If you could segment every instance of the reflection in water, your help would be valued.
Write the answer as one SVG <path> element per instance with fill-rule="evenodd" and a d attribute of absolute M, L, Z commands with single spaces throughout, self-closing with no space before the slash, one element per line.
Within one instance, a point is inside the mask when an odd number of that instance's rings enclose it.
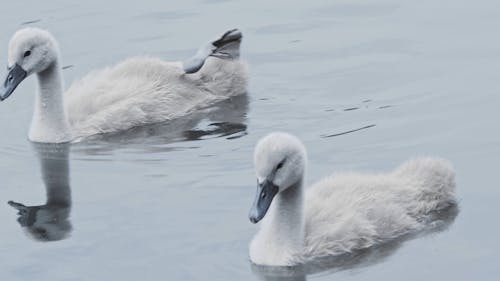
<path fill-rule="evenodd" d="M 72 148 L 75 152 L 91 155 L 102 155 L 123 147 L 142 150 L 141 152 L 151 152 L 168 151 L 174 148 L 165 145 L 176 142 L 197 140 L 204 139 L 211 137 L 225 137 L 228 139 L 238 138 L 245 135 L 247 127 L 246 122 L 249 101 L 246 93 L 219 102 L 208 107 L 200 109 L 186 116 L 169 121 L 160 123 L 137 127 L 121 132 L 92 136 L 85 139 Z"/>
<path fill-rule="evenodd" d="M 71 204 L 71 195 L 69 173 L 69 162 L 68 158 L 70 149 L 69 143 L 57 144 L 33 143 L 34 148 L 40 161 L 42 178 L 46 189 L 47 200 L 46 204 L 37 206 L 26 206 L 20 203 L 9 201 L 8 204 L 18 210 L 18 221 L 27 234 L 39 241 L 56 241 L 66 238 L 69 234 L 72 228 L 69 219 Z"/>
<path fill-rule="evenodd" d="M 241 135 L 231 136 L 238 133 L 243 132 L 247 129 L 245 124 L 225 122 L 216 122 L 209 124 L 209 129 L 200 130 L 198 129 L 188 130 L 184 132 L 184 136 L 186 140 L 199 140 L 206 136 L 217 135 L 221 137 L 226 137 L 226 136 L 230 139 L 241 137 Z"/>
<path fill-rule="evenodd" d="M 402 236 L 377 246 L 338 256 L 319 259 L 307 264 L 293 267 L 279 267 L 261 266 L 253 264 L 251 265 L 253 273 L 258 276 L 260 280 L 273 281 L 294 281 L 307 280 L 307 275 L 323 272 L 329 274 L 340 271 L 370 266 L 382 262 L 394 253 L 407 241 L 427 234 L 445 231 L 453 222 L 459 211 L 457 206 L 451 206 L 451 207 L 433 214 L 431 222 L 427 228 L 418 233 Z"/>

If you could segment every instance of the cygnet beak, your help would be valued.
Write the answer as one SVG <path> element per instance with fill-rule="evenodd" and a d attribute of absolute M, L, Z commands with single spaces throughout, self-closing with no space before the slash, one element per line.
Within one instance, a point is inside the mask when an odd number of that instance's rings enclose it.
<path fill-rule="evenodd" d="M 274 197 L 279 191 L 279 187 L 273 184 L 273 182 L 269 180 L 266 180 L 262 183 L 258 184 L 256 195 L 254 202 L 249 214 L 249 218 L 252 223 L 256 223 L 260 221 L 264 217 L 268 210 L 271 204 Z"/>
<path fill-rule="evenodd" d="M 8 98 L 20 83 L 26 78 L 27 74 L 27 72 L 20 66 L 16 63 L 15 65 L 8 68 L 8 73 L 2 88 L 0 91 L 0 101 L 2 101 Z"/>

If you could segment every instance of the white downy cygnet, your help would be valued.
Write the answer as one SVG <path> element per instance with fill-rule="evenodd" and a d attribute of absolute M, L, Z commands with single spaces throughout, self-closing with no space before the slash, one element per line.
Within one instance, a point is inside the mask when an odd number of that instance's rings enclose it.
<path fill-rule="evenodd" d="M 0 93 L 0 101 L 9 97 L 22 80 L 32 74 L 36 74 L 38 81 L 38 91 L 35 97 L 35 106 L 29 136 L 30 141 L 53 143 L 65 142 L 97 134 L 121 131 L 137 126 L 171 120 L 229 97 L 244 93 L 246 89 L 247 79 L 245 64 L 238 59 L 242 33 L 236 29 L 228 31 L 221 36 L 202 46 L 194 57 L 184 62 L 170 62 L 152 57 L 136 57 L 130 58 L 114 66 L 95 71 L 75 82 L 63 93 L 64 88 L 58 43 L 49 32 L 36 28 L 25 28 L 16 32 L 10 40 L 8 51 L 8 74 Z"/>
<path fill-rule="evenodd" d="M 455 204 L 455 190 L 454 172 L 449 162 L 438 158 L 418 158 L 406 162 L 390 173 L 382 174 L 341 173 L 325 178 L 307 189 L 302 189 L 306 166 L 306 150 L 300 141 L 294 136 L 284 133 L 272 133 L 260 140 L 255 148 L 254 161 L 258 184 L 256 198 L 249 215 L 250 219 L 254 224 L 262 220 L 260 229 L 250 244 L 249 253 L 251 261 L 256 264 L 274 266 L 290 266 L 308 262 L 318 258 L 337 255 L 367 248 L 377 244 L 423 228 L 429 222 L 432 213 L 449 207 Z"/>

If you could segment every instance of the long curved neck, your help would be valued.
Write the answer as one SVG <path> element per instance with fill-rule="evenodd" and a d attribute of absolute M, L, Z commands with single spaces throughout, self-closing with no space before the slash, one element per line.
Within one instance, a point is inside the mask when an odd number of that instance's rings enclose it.
<path fill-rule="evenodd" d="M 255 242 L 258 244 L 257 248 L 264 249 L 266 253 L 261 253 L 265 258 L 261 262 L 271 265 L 287 265 L 292 262 L 293 258 L 302 251 L 304 243 L 304 232 L 303 195 L 302 180 L 299 180 L 297 183 L 278 193 L 275 197 L 268 213 L 268 217 L 262 221 L 262 226 Z"/>
<path fill-rule="evenodd" d="M 61 69 L 57 60 L 43 71 L 37 73 L 38 83 L 38 92 L 35 99 L 35 106 L 29 137 L 30 141 L 43 142 L 66 142 L 71 140 L 71 133 L 64 106 L 63 97 L 63 85 Z"/>
<path fill-rule="evenodd" d="M 271 207 L 269 227 L 272 232 L 279 241 L 281 243 L 287 245 L 287 248 L 300 250 L 304 241 L 304 231 L 303 196 L 302 179 L 296 183 L 296 184 L 277 194 Z"/>

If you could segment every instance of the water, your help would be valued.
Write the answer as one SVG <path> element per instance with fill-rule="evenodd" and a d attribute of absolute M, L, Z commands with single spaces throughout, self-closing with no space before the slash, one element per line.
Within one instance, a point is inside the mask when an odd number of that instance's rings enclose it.
<path fill-rule="evenodd" d="M 66 84 L 92 70 L 137 54 L 148 54 L 170 59 L 189 58 L 201 43 L 230 28 L 240 27 L 244 34 L 242 57 L 250 64 L 251 78 L 247 95 L 168 124 L 143 128 L 123 134 L 97 138 L 69 147 L 33 146 L 27 139 L 35 88 L 35 78 L 26 79 L 9 99 L 0 104 L 0 176 L 2 180 L 0 212 L 0 280 L 259 280 L 333 280 L 497 280 L 498 274 L 500 228 L 494 217 L 500 210 L 497 174 L 500 134 L 498 128 L 500 44 L 497 34 L 500 6 L 497 1 L 315 1 L 142 1 L 135 3 L 92 1 L 79 2 L 51 1 L 6 2 L 2 4 L 0 23 L 0 56 L 6 57 L 7 42 L 14 31 L 26 25 L 48 28 L 60 42 Z M 406 237 L 386 246 L 310 269 L 270 273 L 250 265 L 247 246 L 256 229 L 246 217 L 253 198 L 255 180 L 252 169 L 252 152 L 255 141 L 275 129 L 297 134 L 309 149 L 308 184 L 336 170 L 384 171 L 415 155 L 439 155 L 454 162 L 457 174 L 459 209 L 444 229 L 414 237 Z M 6 203 L 10 200 L 28 206 L 22 216 L 27 222 L 36 218 L 38 229 L 31 232 L 19 223 L 16 209 Z M 46 200 L 51 190 L 65 190 L 57 201 Z M 68 237 L 55 242 L 39 242 L 32 233 L 39 239 Z"/>

